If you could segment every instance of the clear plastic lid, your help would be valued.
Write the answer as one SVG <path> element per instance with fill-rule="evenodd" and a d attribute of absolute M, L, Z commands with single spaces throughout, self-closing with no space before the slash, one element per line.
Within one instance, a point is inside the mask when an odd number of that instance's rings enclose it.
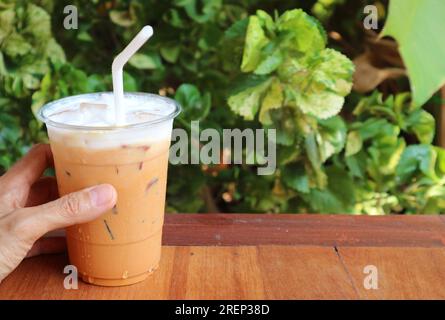
<path fill-rule="evenodd" d="M 179 104 L 175 101 L 171 99 L 157 95 L 146 93 L 126 93 L 124 97 L 124 102 L 126 113 L 126 122 L 122 125 L 116 126 L 114 119 L 114 101 L 112 92 L 95 93 L 83 94 L 64 98 L 51 102 L 43 106 L 39 111 L 37 115 L 39 119 L 51 127 L 66 129 L 89 131 L 97 131 L 126 129 L 152 126 L 172 119 L 178 115 L 181 109 Z"/>

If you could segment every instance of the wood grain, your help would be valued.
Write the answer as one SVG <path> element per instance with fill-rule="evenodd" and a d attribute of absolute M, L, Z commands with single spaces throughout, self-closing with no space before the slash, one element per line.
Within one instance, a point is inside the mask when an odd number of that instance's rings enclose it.
<path fill-rule="evenodd" d="M 105 288 L 79 282 L 79 290 L 64 290 L 63 285 L 63 267 L 69 263 L 65 255 L 51 255 L 27 259 L 7 278 L 0 285 L 0 299 L 357 299 L 445 298 L 445 268 L 445 216 L 390 216 L 380 217 L 358 216 L 242 214 L 180 215 L 182 214 L 166 215 L 164 231 L 164 245 L 160 268 L 144 282 L 128 287 Z M 379 290 L 366 290 L 363 285 L 364 275 L 363 268 L 367 265 L 376 265 L 379 273 Z"/>
<path fill-rule="evenodd" d="M 267 288 L 266 293 L 266 298 L 271 299 L 345 299 L 358 298 L 351 280 L 339 260 L 333 248 L 295 247 L 280 246 L 270 247 L 264 246 L 259 248 L 259 258 L 265 286 Z"/>
<path fill-rule="evenodd" d="M 0 299 L 350 299 L 358 297 L 347 274 L 341 265 L 335 252 L 331 248 L 309 247 L 274 246 L 210 247 L 168 247 L 163 247 L 163 254 L 159 270 L 143 282 L 132 286 L 112 288 L 99 287 L 79 282 L 79 290 L 65 290 L 63 286 L 64 275 L 63 268 L 68 262 L 64 255 L 52 255 L 26 259 L 0 286 Z"/>
<path fill-rule="evenodd" d="M 361 298 L 370 299 L 445 299 L 445 248 L 403 248 L 399 247 L 389 248 L 368 248 L 338 248 L 340 256 L 349 273 L 352 278 Z M 366 290 L 363 283 L 365 276 L 363 270 L 366 265 L 373 265 L 377 268 L 378 274 L 378 289 Z"/>
<path fill-rule="evenodd" d="M 332 246 L 409 246 L 438 247 L 445 245 L 445 221 L 441 220 L 440 216 L 364 216 L 338 215 L 252 214 L 167 214 L 165 221 L 163 243 L 168 245 L 303 245 Z"/>

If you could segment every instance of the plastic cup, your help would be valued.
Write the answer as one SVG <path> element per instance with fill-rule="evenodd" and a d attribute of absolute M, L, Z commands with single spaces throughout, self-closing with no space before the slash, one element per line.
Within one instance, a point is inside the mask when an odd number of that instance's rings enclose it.
<path fill-rule="evenodd" d="M 102 102 L 104 96 L 110 97 L 113 93 L 94 93 L 64 98 L 50 103 L 41 108 L 38 115 L 41 120 L 46 123 L 51 147 L 53 153 L 59 192 L 61 196 L 84 188 L 103 183 L 108 183 L 114 186 L 117 191 L 118 197 L 116 206 L 98 219 L 88 223 L 67 227 L 66 234 L 70 263 L 76 266 L 83 280 L 92 284 L 107 286 L 129 285 L 143 280 L 158 267 L 161 253 L 161 243 L 164 214 L 168 159 L 173 119 L 180 111 L 180 106 L 173 100 L 156 95 L 141 93 L 130 93 L 125 95 L 125 99 L 136 99 L 142 103 L 159 104 L 161 108 L 168 106 L 171 110 L 159 117 L 147 121 L 118 127 L 111 126 L 74 125 L 58 120 L 54 120 L 54 116 L 69 105 L 76 105 L 86 100 Z"/>

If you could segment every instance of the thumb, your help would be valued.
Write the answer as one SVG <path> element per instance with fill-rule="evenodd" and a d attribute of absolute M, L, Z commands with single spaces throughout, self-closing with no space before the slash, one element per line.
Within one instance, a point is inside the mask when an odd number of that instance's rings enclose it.
<path fill-rule="evenodd" d="M 103 184 L 66 195 L 54 201 L 35 207 L 19 209 L 13 214 L 14 226 L 13 228 L 19 237 L 25 240 L 33 242 L 48 232 L 52 230 L 90 221 L 95 219 L 115 205 L 117 198 L 117 194 L 113 186 L 107 184 Z"/>

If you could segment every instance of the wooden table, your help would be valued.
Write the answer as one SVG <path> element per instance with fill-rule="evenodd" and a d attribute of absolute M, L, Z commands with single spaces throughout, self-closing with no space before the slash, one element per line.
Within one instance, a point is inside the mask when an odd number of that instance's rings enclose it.
<path fill-rule="evenodd" d="M 63 286 L 63 268 L 68 263 L 65 255 L 48 255 L 25 260 L 0 286 L 0 298 L 5 299 L 362 299 L 445 298 L 445 217 L 435 216 L 390 216 L 380 217 L 358 216 L 296 215 L 213 214 L 199 215 L 173 215 L 167 215 L 164 230 L 164 246 L 160 269 L 143 282 L 132 286 L 111 288 L 99 287 L 79 282 L 79 290 L 65 290 Z M 364 268 L 369 265 L 376 266 L 378 273 L 378 289 L 366 289 Z"/>

